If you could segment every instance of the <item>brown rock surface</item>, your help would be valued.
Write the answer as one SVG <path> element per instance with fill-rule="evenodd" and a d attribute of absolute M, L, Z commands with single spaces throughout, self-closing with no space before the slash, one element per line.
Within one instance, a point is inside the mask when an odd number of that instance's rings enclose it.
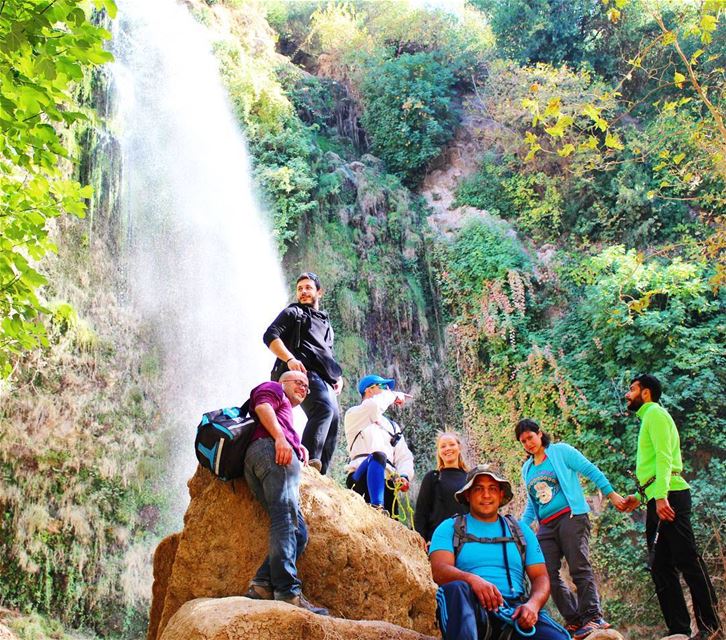
<path fill-rule="evenodd" d="M 284 603 L 268 601 L 256 601 L 241 597 L 230 597 L 218 599 L 198 599 L 185 603 L 170 620 L 159 640 L 231 640 L 251 638 L 262 640 L 341 640 L 349 638 L 364 640 L 433 640 L 432 636 L 425 636 L 417 632 L 384 622 L 347 620 L 316 615 Z"/>
<path fill-rule="evenodd" d="M 0 622 L 0 640 L 17 640 L 17 637 L 10 629 Z M 399 636 L 401 637 L 405 637 L 407 636 Z"/>
<path fill-rule="evenodd" d="M 149 625 L 147 633 L 147 640 L 155 640 L 163 610 L 164 600 L 178 545 L 180 534 L 176 533 L 167 537 L 160 542 L 155 551 L 153 561 L 153 572 L 154 580 L 152 590 L 152 602 Z"/>
<path fill-rule="evenodd" d="M 306 596 L 314 602 L 330 609 L 332 615 L 353 620 L 380 620 L 425 634 L 434 635 L 435 591 L 427 558 L 417 534 L 374 511 L 356 494 L 307 468 L 302 476 L 301 491 L 302 508 L 309 530 L 309 544 L 298 565 Z M 152 611 L 162 609 L 156 638 L 160 638 L 169 620 L 184 603 L 197 598 L 219 598 L 243 594 L 267 551 L 268 517 L 242 480 L 226 484 L 215 479 L 200 467 L 189 483 L 191 501 L 185 516 L 170 574 L 156 573 Z M 167 588 L 163 589 L 164 575 L 168 575 Z"/>

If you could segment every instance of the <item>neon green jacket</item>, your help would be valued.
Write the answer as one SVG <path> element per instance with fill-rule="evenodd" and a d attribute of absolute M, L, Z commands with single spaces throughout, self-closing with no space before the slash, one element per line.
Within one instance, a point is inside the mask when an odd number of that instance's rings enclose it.
<path fill-rule="evenodd" d="M 672 474 L 682 472 L 683 468 L 680 447 L 680 437 L 675 424 L 668 411 L 655 402 L 644 403 L 636 414 L 642 420 L 638 440 L 636 463 L 636 474 L 638 482 L 641 486 L 655 476 L 655 480 L 645 491 L 648 500 L 666 498 L 669 491 L 688 489 L 689 485 L 681 476 Z"/>

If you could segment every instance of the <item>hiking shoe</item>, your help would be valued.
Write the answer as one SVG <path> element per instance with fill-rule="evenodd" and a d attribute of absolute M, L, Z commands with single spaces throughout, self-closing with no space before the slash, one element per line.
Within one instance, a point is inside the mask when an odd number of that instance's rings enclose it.
<path fill-rule="evenodd" d="M 302 593 L 298 595 L 281 598 L 276 598 L 277 601 L 284 602 L 319 615 L 328 616 L 330 612 L 325 608 L 316 606 L 307 600 Z"/>
<path fill-rule="evenodd" d="M 317 459 L 312 459 L 308 461 L 308 466 L 309 466 L 315 469 L 320 473 L 322 472 L 322 464 L 321 460 Z"/>
<path fill-rule="evenodd" d="M 575 632 L 580 628 L 580 624 L 578 623 L 569 623 L 564 626 L 565 629 L 571 637 L 574 636 Z"/>
<path fill-rule="evenodd" d="M 601 618 L 597 618 L 590 621 L 575 631 L 572 637 L 576 640 L 580 640 L 586 637 L 591 633 L 599 629 L 606 629 L 611 627 L 611 625 Z"/>
<path fill-rule="evenodd" d="M 720 640 L 723 636 L 720 631 L 721 630 L 715 629 L 717 630 L 700 630 L 694 635 L 688 640 Z"/>
<path fill-rule="evenodd" d="M 390 512 L 382 505 L 369 504 L 375 510 L 379 512 L 383 515 L 387 517 L 390 517 Z"/>
<path fill-rule="evenodd" d="M 243 596 L 251 599 L 262 600 L 274 600 L 274 594 L 272 588 L 260 585 L 251 584 L 248 590 Z"/>

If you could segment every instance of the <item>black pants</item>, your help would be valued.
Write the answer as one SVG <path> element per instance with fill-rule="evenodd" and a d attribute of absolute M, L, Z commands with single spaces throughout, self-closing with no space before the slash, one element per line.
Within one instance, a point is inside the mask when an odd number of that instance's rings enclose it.
<path fill-rule="evenodd" d="M 339 411 L 337 398 L 331 386 L 324 381 L 316 372 L 308 371 L 308 377 L 310 392 L 301 406 L 308 419 L 302 437 L 302 444 L 308 449 L 310 459 L 319 459 L 321 463 L 321 473 L 325 474 L 336 448 L 339 425 Z"/>
<path fill-rule="evenodd" d="M 651 572 L 661 609 L 670 634 L 691 634 L 690 618 L 678 575 L 680 570 L 691 593 L 696 620 L 699 631 L 712 632 L 720 627 L 716 611 L 716 596 L 704 562 L 697 550 L 690 519 L 692 506 L 690 490 L 679 490 L 668 493 L 668 499 L 677 516 L 673 522 L 661 521 Z M 652 550 L 656 530 L 659 520 L 656 511 L 655 499 L 650 499 L 647 504 L 646 537 L 649 551 Z"/>

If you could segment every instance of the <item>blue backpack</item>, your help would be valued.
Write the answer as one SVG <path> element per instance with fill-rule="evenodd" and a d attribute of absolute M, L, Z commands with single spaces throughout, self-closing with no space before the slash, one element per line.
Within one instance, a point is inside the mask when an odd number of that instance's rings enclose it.
<path fill-rule="evenodd" d="M 240 408 L 234 407 L 215 410 L 204 414 L 198 427 L 195 442 L 195 453 L 200 465 L 207 469 L 222 480 L 230 480 L 242 477 L 244 473 L 244 458 L 252 435 L 258 423 L 254 417 L 249 414 L 249 399 Z"/>

